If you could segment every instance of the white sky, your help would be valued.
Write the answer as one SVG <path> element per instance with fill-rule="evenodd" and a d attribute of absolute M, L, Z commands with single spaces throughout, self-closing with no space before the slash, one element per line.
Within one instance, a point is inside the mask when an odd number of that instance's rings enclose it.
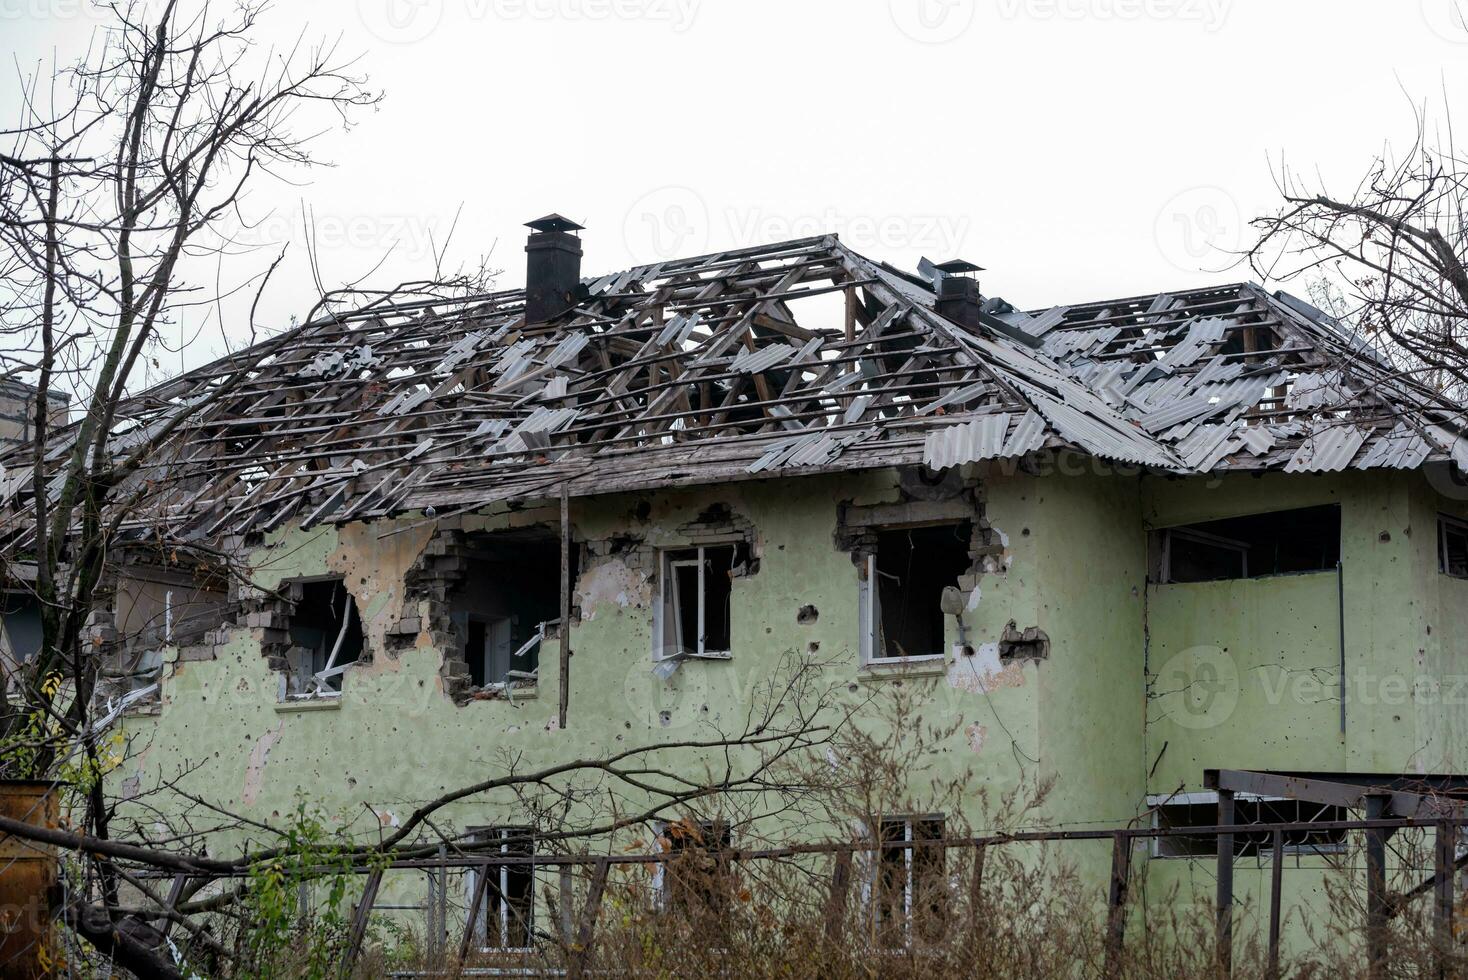
<path fill-rule="evenodd" d="M 523 221 L 556 210 L 586 225 L 584 272 L 599 273 L 657 259 L 831 231 L 862 253 L 912 268 L 920 257 L 969 259 L 987 267 L 983 289 L 1027 308 L 1248 278 L 1214 250 L 1243 244 L 1247 220 L 1275 201 L 1269 166 L 1281 156 L 1342 186 L 1352 184 L 1384 142 L 1411 134 L 1411 99 L 1439 105 L 1468 82 L 1468 36 L 1447 0 L 511 0 L 281 0 L 263 21 L 267 40 L 286 44 L 298 31 L 341 37 L 387 100 L 317 146 L 336 166 L 314 172 L 301 187 L 259 182 L 251 199 L 272 237 L 297 236 L 302 201 L 315 212 L 325 274 L 336 281 L 359 276 L 396 246 L 375 280 L 383 285 L 426 272 L 429 235 L 440 241 L 462 205 L 451 255 L 466 259 L 488 250 L 505 287 L 523 276 Z M 0 0 L 0 48 L 16 59 L 0 95 L 5 122 L 14 118 L 15 72 L 84 49 L 94 23 L 78 0 Z M 315 299 L 299 246 L 261 308 L 283 324 Z"/>

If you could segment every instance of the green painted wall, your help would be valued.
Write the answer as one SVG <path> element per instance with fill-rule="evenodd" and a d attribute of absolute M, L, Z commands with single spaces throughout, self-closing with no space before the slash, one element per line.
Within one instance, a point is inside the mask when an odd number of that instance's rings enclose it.
<path fill-rule="evenodd" d="M 757 528 L 758 572 L 733 583 L 733 659 L 687 664 L 665 682 L 651 672 L 652 581 L 615 557 L 587 564 L 576 586 L 582 619 L 573 630 L 569 726 L 555 724 L 559 684 L 553 643 L 541 656 L 541 683 L 534 695 L 456 705 L 442 692 L 441 655 L 425 634 L 404 654 L 388 654 L 382 640 L 404 614 L 402 580 L 432 536 L 432 523 L 421 519 L 278 533 L 253 555 L 253 576 L 265 588 L 301 576 L 343 573 L 366 625 L 373 663 L 349 670 L 340 702 L 308 706 L 281 704 L 254 630 L 235 628 L 215 659 L 171 664 L 160 712 L 126 720 L 136 755 L 116 777 L 126 792 L 181 773 L 184 787 L 255 817 L 278 818 L 304 793 L 364 827 L 364 813 L 391 827 L 422 800 L 513 767 L 522 770 L 740 725 L 756 690 L 790 658 L 821 661 L 821 681 L 845 700 L 913 698 L 925 724 L 951 729 L 906 794 L 919 804 L 941 786 L 963 784 L 962 822 L 986 830 L 1004 799 L 1028 799 L 1043 787 L 1043 804 L 1022 817 L 1026 826 L 1120 826 L 1140 816 L 1148 794 L 1199 788 L 1203 766 L 1423 771 L 1467 766 L 1468 697 L 1349 699 L 1345 737 L 1339 731 L 1336 691 L 1340 613 L 1335 573 L 1198 585 L 1147 585 L 1147 529 L 1325 502 L 1341 504 L 1347 666 L 1379 687 L 1388 677 L 1442 677 L 1463 671 L 1468 584 L 1438 575 L 1434 526 L 1438 509 L 1454 510 L 1417 476 L 1387 472 L 1176 480 L 1073 469 L 1034 475 L 980 467 L 985 515 L 1005 549 L 978 578 L 965 620 L 968 655 L 950 618 L 948 663 L 897 673 L 862 670 L 857 655 L 858 570 L 835 542 L 839 503 L 878 504 L 899 500 L 896 474 L 888 471 L 746 483 L 696 490 L 572 501 L 572 522 L 578 542 L 636 535 L 654 547 L 683 544 L 675 529 L 720 502 Z M 1234 707 L 1216 723 L 1199 725 L 1158 686 L 1169 663 L 1191 664 L 1200 649 L 1233 665 L 1238 681 Z M 1145 869 L 1147 901 L 1212 880 L 1206 863 L 1166 859 Z M 1045 663 L 1000 664 L 996 642 L 1009 622 L 1046 631 L 1052 644 Z M 455 805 L 444 821 L 458 828 L 517 818 L 514 799 L 504 796 Z M 463 517 L 466 530 L 556 522 L 553 508 Z M 1072 851 L 1100 899 L 1109 861 L 1108 847 L 1086 845 Z M 1290 874 L 1289 894 L 1315 892 L 1319 875 Z M 1240 869 L 1242 892 L 1268 880 Z M 796 621 L 807 604 L 820 612 L 813 624 Z M 395 885 L 409 902 L 422 880 Z M 803 820 L 803 834 L 840 830 Z M 880 727 L 881 712 L 871 711 L 862 723 Z"/>

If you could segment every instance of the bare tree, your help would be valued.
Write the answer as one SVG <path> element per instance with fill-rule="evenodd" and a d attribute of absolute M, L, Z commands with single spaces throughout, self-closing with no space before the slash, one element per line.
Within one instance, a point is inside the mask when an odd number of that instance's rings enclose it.
<path fill-rule="evenodd" d="M 261 176 L 314 164 L 310 148 L 316 135 L 377 99 L 333 44 L 298 44 L 285 51 L 255 51 L 254 36 L 263 4 L 246 2 L 219 18 L 206 6 L 189 12 L 171 0 L 161 6 L 119 2 L 85 58 L 25 84 L 23 117 L 4 136 L 0 159 L 0 325 L 2 374 L 35 385 L 30 445 L 4 459 L 3 571 L 7 588 L 28 590 L 39 611 L 40 645 L 25 661 L 8 663 L 0 718 L 0 774 L 40 778 L 77 773 L 86 795 L 82 824 L 87 834 L 106 840 L 109 815 L 98 763 L 107 715 L 96 704 L 101 662 L 88 635 L 88 620 L 117 557 L 117 528 L 149 488 L 148 467 L 158 467 L 157 448 L 195 413 L 236 389 L 247 368 L 226 358 L 209 394 L 182 404 L 144 396 L 154 358 L 186 309 L 217 302 L 234 289 L 262 289 L 274 267 L 224 288 L 207 289 L 189 279 L 204 258 L 232 252 L 227 221 L 242 220 L 245 190 Z M 67 909 L 72 925 L 135 967 L 158 971 L 164 964 L 117 929 L 118 875 L 107 856 L 97 855 L 90 866 L 103 907 Z M 73 399 L 81 414 L 71 426 L 54 426 L 51 396 L 58 391 Z M 243 342 L 259 339 L 252 321 Z M 172 547 L 161 528 L 158 546 Z"/>
<path fill-rule="evenodd" d="M 1450 112 L 1436 125 L 1424 109 L 1417 109 L 1413 142 L 1401 151 L 1388 146 L 1374 158 L 1356 185 L 1342 192 L 1331 189 L 1321 177 L 1307 177 L 1286 166 L 1276 171 L 1276 183 L 1284 204 L 1273 213 L 1254 220 L 1258 238 L 1246 255 L 1256 273 L 1269 280 L 1308 279 L 1314 302 L 1376 342 L 1400 374 L 1418 382 L 1421 390 L 1435 395 L 1435 407 L 1458 416 L 1468 388 L 1468 234 L 1468 161 L 1456 146 Z"/>

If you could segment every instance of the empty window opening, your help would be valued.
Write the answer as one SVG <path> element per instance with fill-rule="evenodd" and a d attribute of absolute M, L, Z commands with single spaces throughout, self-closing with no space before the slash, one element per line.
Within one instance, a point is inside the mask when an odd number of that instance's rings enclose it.
<path fill-rule="evenodd" d="M 945 648 L 945 616 L 942 605 L 943 589 L 956 586 L 960 577 L 970 572 L 973 562 L 969 552 L 972 533 L 971 521 L 942 525 L 878 530 L 874 554 L 868 555 L 862 593 L 863 637 L 867 661 L 896 660 L 942 656 Z"/>
<path fill-rule="evenodd" d="M 472 870 L 466 876 L 468 908 L 474 909 L 476 892 L 480 892 L 476 920 L 469 925 L 481 951 L 525 950 L 531 947 L 534 933 L 535 869 L 532 859 L 535 852 L 533 828 L 524 827 L 477 828 L 471 832 L 476 843 L 488 845 L 480 849 L 486 854 L 521 859 L 515 863 L 508 863 Z"/>
<path fill-rule="evenodd" d="M 537 681 L 542 642 L 559 629 L 561 543 L 558 529 L 539 527 L 468 535 L 462 553 L 465 575 L 449 595 L 450 616 L 460 644 L 460 655 L 467 665 L 471 684 L 481 688 L 534 685 Z M 577 570 L 573 553 L 571 571 L 573 582 Z"/>
<path fill-rule="evenodd" d="M 1274 834 L 1270 831 L 1248 831 L 1248 824 L 1331 822 L 1352 819 L 1345 808 L 1290 799 L 1266 798 L 1238 795 L 1235 800 L 1235 821 L 1241 829 L 1233 834 L 1233 851 L 1236 857 L 1268 857 L 1272 852 Z M 1154 806 L 1154 825 L 1161 828 L 1209 827 L 1219 825 L 1216 793 L 1198 793 Z M 1285 854 L 1300 855 L 1341 853 L 1345 849 L 1346 831 L 1331 829 L 1304 829 L 1284 832 L 1283 845 Z M 1154 841 L 1154 854 L 1159 857 L 1192 857 L 1213 858 L 1217 856 L 1217 837 L 1209 835 L 1157 837 Z"/>
<path fill-rule="evenodd" d="M 662 837 L 670 857 L 659 869 L 658 887 L 666 911 L 720 923 L 730 910 L 735 884 L 729 853 L 732 849 L 732 833 L 730 825 L 725 821 L 684 819 L 666 824 Z"/>
<path fill-rule="evenodd" d="M 748 568 L 749 552 L 747 543 L 739 542 L 663 551 L 660 581 L 661 633 L 658 654 L 661 659 L 680 657 L 727 658 L 732 652 L 732 584 L 734 578 Z"/>
<path fill-rule="evenodd" d="M 0 664 L 7 678 L 25 664 L 30 662 L 39 652 L 43 641 L 40 601 L 31 593 L 26 591 L 0 591 Z"/>
<path fill-rule="evenodd" d="M 220 627 L 228 617 L 227 587 L 221 574 L 201 567 L 193 570 L 176 567 L 163 567 L 134 562 L 118 576 L 114 606 L 114 623 L 119 643 L 113 673 L 134 691 L 155 684 L 162 674 L 163 648 L 167 646 L 184 647 L 204 642 L 207 633 Z"/>
<path fill-rule="evenodd" d="M 1327 505 L 1168 528 L 1153 533 L 1154 581 L 1165 583 L 1202 582 L 1334 570 L 1340 561 L 1341 515 L 1338 505 Z"/>
<path fill-rule="evenodd" d="M 945 821 L 942 815 L 892 817 L 881 820 L 871 891 L 874 933 L 883 946 L 902 947 L 915 941 L 934 940 L 940 936 L 945 920 L 944 898 L 947 886 L 943 845 L 935 843 L 944 840 Z"/>
<path fill-rule="evenodd" d="M 1443 515 L 1439 517 L 1439 563 L 1440 571 L 1447 575 L 1460 578 L 1468 578 L 1468 522 Z"/>
<path fill-rule="evenodd" d="M 363 634 L 353 598 L 340 578 L 296 582 L 288 585 L 294 608 L 289 620 L 290 648 L 287 657 L 291 666 L 291 683 L 287 693 L 294 696 L 330 695 L 342 691 L 342 676 L 347 668 L 360 659 L 364 645 Z"/>

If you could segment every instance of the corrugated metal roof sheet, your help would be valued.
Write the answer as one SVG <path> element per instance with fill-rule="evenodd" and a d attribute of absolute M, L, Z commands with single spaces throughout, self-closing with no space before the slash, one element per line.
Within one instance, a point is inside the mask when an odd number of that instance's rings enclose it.
<path fill-rule="evenodd" d="M 1356 464 L 1356 468 L 1363 469 L 1382 467 L 1405 469 L 1416 469 L 1431 455 L 1432 447 L 1425 439 L 1404 422 L 1399 422 L 1390 432 L 1377 434 L 1370 442 L 1366 450 Z"/>
<path fill-rule="evenodd" d="M 998 413 L 984 416 L 969 422 L 929 432 L 924 445 L 924 462 L 936 469 L 998 457 L 1003 453 L 1010 420 L 1010 413 Z"/>
<path fill-rule="evenodd" d="M 1310 433 L 1284 468 L 1286 472 L 1337 472 L 1347 467 L 1366 439 L 1366 433 L 1356 427 L 1345 424 L 1328 424 Z"/>
<path fill-rule="evenodd" d="M 731 371 L 754 374 L 768 369 L 789 359 L 797 350 L 793 344 L 777 343 L 753 351 L 743 350 L 734 359 L 730 366 Z"/>

